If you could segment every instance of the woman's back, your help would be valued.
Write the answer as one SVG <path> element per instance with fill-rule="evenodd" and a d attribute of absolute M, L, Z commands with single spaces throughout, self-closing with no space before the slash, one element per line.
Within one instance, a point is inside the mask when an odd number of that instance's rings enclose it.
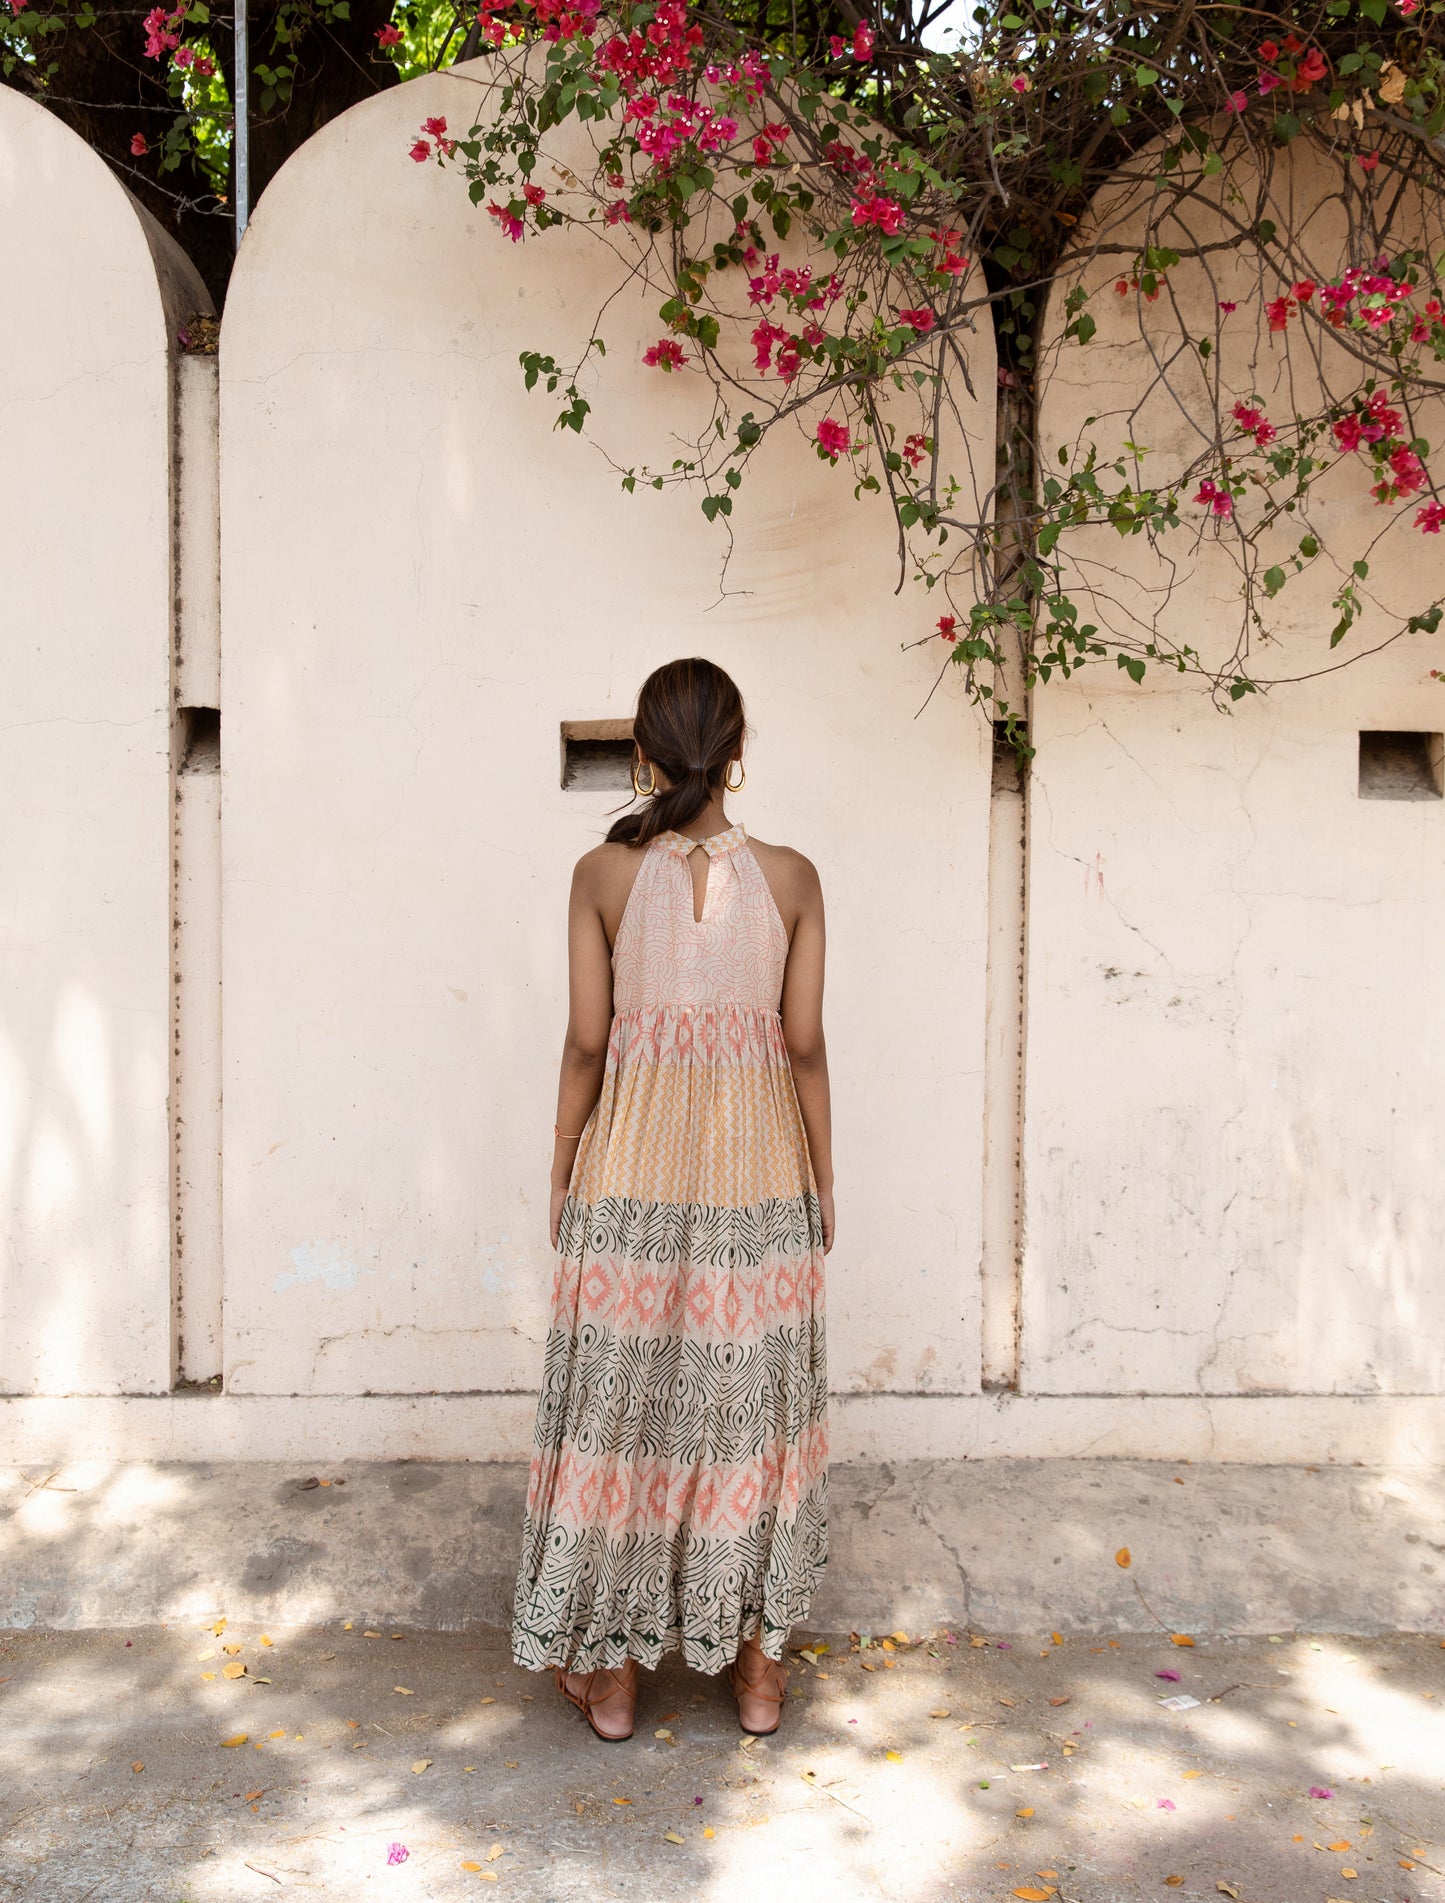
<path fill-rule="evenodd" d="M 789 934 L 742 825 L 737 825 L 701 842 L 670 830 L 658 836 L 644 851 L 613 945 L 614 1011 L 619 1015 L 663 1007 L 719 1006 L 745 1011 L 779 1009 Z M 699 847 L 707 858 L 707 878 L 701 918 L 695 917 L 695 887 L 688 859 Z"/>

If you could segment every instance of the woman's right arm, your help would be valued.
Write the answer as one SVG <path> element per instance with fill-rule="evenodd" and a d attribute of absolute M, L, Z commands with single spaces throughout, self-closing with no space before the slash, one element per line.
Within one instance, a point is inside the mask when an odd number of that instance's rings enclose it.
<path fill-rule="evenodd" d="M 822 1016 L 824 976 L 825 926 L 821 885 L 814 865 L 799 855 L 796 864 L 798 913 L 785 970 L 781 1006 L 782 1025 L 818 1192 L 825 1253 L 831 1249 L 834 1236 L 834 1205 L 830 1089 Z"/>
<path fill-rule="evenodd" d="M 552 1248 L 557 1246 L 560 1222 L 581 1133 L 598 1100 L 603 1080 L 612 1013 L 612 979 L 611 954 L 600 909 L 597 869 L 589 853 L 575 868 L 569 902 L 568 933 L 569 959 L 569 1015 L 559 1075 L 554 1153 L 551 1177 L 549 1229 Z"/>

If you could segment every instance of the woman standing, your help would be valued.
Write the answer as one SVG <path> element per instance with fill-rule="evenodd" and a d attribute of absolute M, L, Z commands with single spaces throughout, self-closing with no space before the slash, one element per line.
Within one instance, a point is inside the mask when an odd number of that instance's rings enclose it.
<path fill-rule="evenodd" d="M 779 1662 L 790 1626 L 804 1616 L 826 1560 L 827 1416 L 822 1264 L 833 1234 L 829 1093 L 822 1020 L 824 913 L 817 872 L 798 852 L 752 840 L 726 817 L 723 794 L 740 789 L 745 712 L 735 683 L 711 661 L 688 658 L 657 669 L 642 686 L 634 724 L 634 789 L 641 800 L 575 868 L 569 911 L 570 1012 L 559 1083 L 550 1234 L 558 1255 L 512 1625 L 514 1659 L 528 1669 L 556 1668 L 556 1684 L 604 1739 L 631 1736 L 639 1670 L 673 1650 L 704 1674 L 727 1669 L 744 1731 L 776 1730 L 788 1676 Z"/>

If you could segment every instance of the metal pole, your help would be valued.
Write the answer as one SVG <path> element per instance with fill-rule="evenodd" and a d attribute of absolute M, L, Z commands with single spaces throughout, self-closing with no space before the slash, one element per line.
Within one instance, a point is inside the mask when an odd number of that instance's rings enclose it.
<path fill-rule="evenodd" d="M 236 240 L 238 246 L 249 221 L 249 60 L 246 0 L 235 0 L 233 153 Z"/>

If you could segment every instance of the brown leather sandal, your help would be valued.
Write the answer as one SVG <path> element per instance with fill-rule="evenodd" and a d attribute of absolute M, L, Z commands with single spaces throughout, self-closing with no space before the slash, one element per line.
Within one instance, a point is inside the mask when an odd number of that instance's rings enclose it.
<path fill-rule="evenodd" d="M 568 1687 L 566 1670 L 560 1667 L 555 1670 L 556 1686 L 563 1696 L 581 1712 L 598 1738 L 609 1742 L 624 1741 L 633 1735 L 637 1682 L 637 1661 L 629 1659 L 622 1668 L 599 1668 L 587 1674 L 573 1674 L 583 1679 L 583 1689 L 579 1694 Z M 626 1723 L 626 1729 L 609 1729 L 602 1726 Z"/>
<path fill-rule="evenodd" d="M 772 1735 L 779 1727 L 782 1706 L 785 1702 L 788 1674 L 785 1668 L 763 1655 L 763 1677 L 755 1683 L 741 1667 L 745 1652 L 741 1648 L 728 1670 L 728 1681 L 738 1701 L 740 1728 L 754 1737 Z M 772 1707 L 773 1721 L 771 1725 L 748 1722 L 748 1718 L 763 1714 L 744 1712 L 744 1699 Z"/>

